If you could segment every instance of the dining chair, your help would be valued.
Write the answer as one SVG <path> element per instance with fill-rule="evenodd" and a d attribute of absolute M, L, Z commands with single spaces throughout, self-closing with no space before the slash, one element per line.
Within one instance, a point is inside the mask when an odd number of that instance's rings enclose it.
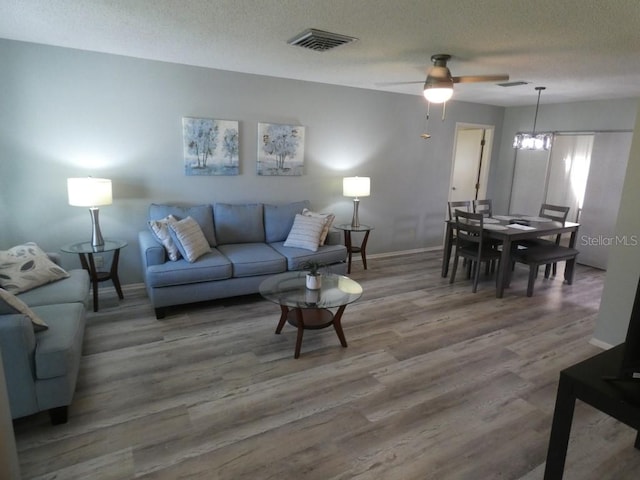
<path fill-rule="evenodd" d="M 454 283 L 459 259 L 461 257 L 468 260 L 468 278 L 470 278 L 472 271 L 474 275 L 472 292 L 476 292 L 479 279 L 480 268 L 482 261 L 488 264 L 493 261 L 500 261 L 501 256 L 501 252 L 493 247 L 486 237 L 483 229 L 484 225 L 483 222 L 484 218 L 482 214 L 466 212 L 459 210 L 454 210 L 455 220 L 456 250 L 450 280 L 450 284 Z"/>
<path fill-rule="evenodd" d="M 448 208 L 449 220 L 454 220 L 453 212 L 456 208 L 467 212 L 471 212 L 471 200 L 465 200 L 463 201 L 448 201 Z"/>
<path fill-rule="evenodd" d="M 448 211 L 449 217 L 448 217 L 450 221 L 455 221 L 454 210 L 459 209 L 467 212 L 471 212 L 471 208 L 472 202 L 471 200 L 463 200 L 459 201 L 448 201 Z M 451 239 L 452 244 L 455 245 L 456 243 L 455 231 Z M 466 266 L 466 260 L 465 258 L 462 265 Z"/>
<path fill-rule="evenodd" d="M 482 200 L 473 200 L 473 212 L 482 214 L 486 217 L 492 217 L 492 199 L 484 199 Z"/>

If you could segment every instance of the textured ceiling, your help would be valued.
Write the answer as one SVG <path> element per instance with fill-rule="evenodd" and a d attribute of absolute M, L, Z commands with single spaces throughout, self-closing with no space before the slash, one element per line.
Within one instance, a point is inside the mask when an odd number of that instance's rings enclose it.
<path fill-rule="evenodd" d="M 454 58 L 448 63 L 453 75 L 508 73 L 513 81 L 526 81 L 529 85 L 506 88 L 490 84 L 456 84 L 453 99 L 504 106 L 534 104 L 536 100 L 535 86 L 546 86 L 541 103 L 552 103 L 615 98 L 640 97 L 640 0 L 195 0 L 1 0 L 0 5 L 0 38 L 11 39 L 235 71 L 340 85 L 421 95 L 422 84 L 388 86 L 390 82 L 424 81 L 432 53 L 449 53 Z M 356 37 L 359 41 L 322 53 L 291 46 L 285 42 L 309 27 Z"/>

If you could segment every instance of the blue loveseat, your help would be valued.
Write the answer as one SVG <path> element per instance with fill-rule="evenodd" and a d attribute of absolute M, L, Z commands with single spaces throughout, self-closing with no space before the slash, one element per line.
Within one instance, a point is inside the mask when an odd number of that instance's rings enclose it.
<path fill-rule="evenodd" d="M 149 228 L 139 232 L 139 245 L 142 262 L 142 272 L 148 295 L 159 320 L 165 317 L 166 307 L 257 293 L 261 282 L 268 276 L 287 271 L 302 269 L 305 263 L 311 261 L 323 264 L 330 272 L 342 274 L 346 272 L 347 248 L 341 244 L 339 232 L 330 231 L 325 242 L 314 251 L 304 248 L 284 246 L 297 214 L 310 207 L 308 200 L 281 205 L 274 205 L 258 203 L 236 204 L 217 203 L 212 205 L 150 205 L 148 217 L 150 221 L 163 219 L 170 215 L 179 220 L 191 217 L 198 223 L 210 247 L 207 253 L 191 263 L 183 258 L 171 261 L 166 250 Z"/>
<path fill-rule="evenodd" d="M 74 395 L 80 364 L 85 327 L 86 308 L 89 300 L 89 277 L 85 269 L 68 270 L 68 277 L 31 289 L 15 296 L 25 304 L 42 320 L 49 326 L 46 330 L 36 331 L 31 321 L 26 315 L 19 313 L 8 303 L 0 299 L 0 345 L 12 419 L 48 410 L 53 424 L 66 423 L 68 408 Z M 59 257 L 55 254 L 49 254 L 50 259 L 59 264 Z"/>

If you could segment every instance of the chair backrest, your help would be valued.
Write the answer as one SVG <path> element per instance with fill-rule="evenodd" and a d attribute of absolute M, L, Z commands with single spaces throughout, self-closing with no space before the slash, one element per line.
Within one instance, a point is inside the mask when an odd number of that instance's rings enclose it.
<path fill-rule="evenodd" d="M 569 213 L 570 207 L 566 206 L 560 206 L 548 204 L 542 204 L 540 210 L 539 216 L 543 218 L 547 218 L 556 221 L 564 223 Z"/>
<path fill-rule="evenodd" d="M 569 213 L 570 207 L 566 206 L 562 206 L 547 204 L 542 204 L 540 210 L 539 216 L 543 218 L 547 218 L 564 224 Z M 562 234 L 557 234 L 555 237 L 555 242 L 558 246 L 561 242 Z"/>
<path fill-rule="evenodd" d="M 457 209 L 454 212 L 456 222 L 455 226 L 456 232 L 456 238 L 459 247 L 465 244 L 473 243 L 478 244 L 478 248 L 482 249 L 483 237 L 483 215 L 474 213 L 467 212 Z"/>
<path fill-rule="evenodd" d="M 473 212 L 482 214 L 486 217 L 492 217 L 492 199 L 484 199 L 482 200 L 473 200 Z"/>
<path fill-rule="evenodd" d="M 448 206 L 449 220 L 454 220 L 454 216 L 453 211 L 456 209 L 465 210 L 463 211 L 470 212 L 471 210 L 471 200 L 466 200 L 464 201 L 452 201 L 448 202 Z"/>

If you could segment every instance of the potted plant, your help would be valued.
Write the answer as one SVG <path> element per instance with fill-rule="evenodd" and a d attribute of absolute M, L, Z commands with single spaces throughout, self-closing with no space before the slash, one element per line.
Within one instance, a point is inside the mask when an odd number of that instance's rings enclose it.
<path fill-rule="evenodd" d="M 306 278 L 306 288 L 313 290 L 317 290 L 321 288 L 321 281 L 322 277 L 320 271 L 320 270 L 324 265 L 320 263 L 312 261 L 308 261 L 301 267 L 307 271 Z"/>

